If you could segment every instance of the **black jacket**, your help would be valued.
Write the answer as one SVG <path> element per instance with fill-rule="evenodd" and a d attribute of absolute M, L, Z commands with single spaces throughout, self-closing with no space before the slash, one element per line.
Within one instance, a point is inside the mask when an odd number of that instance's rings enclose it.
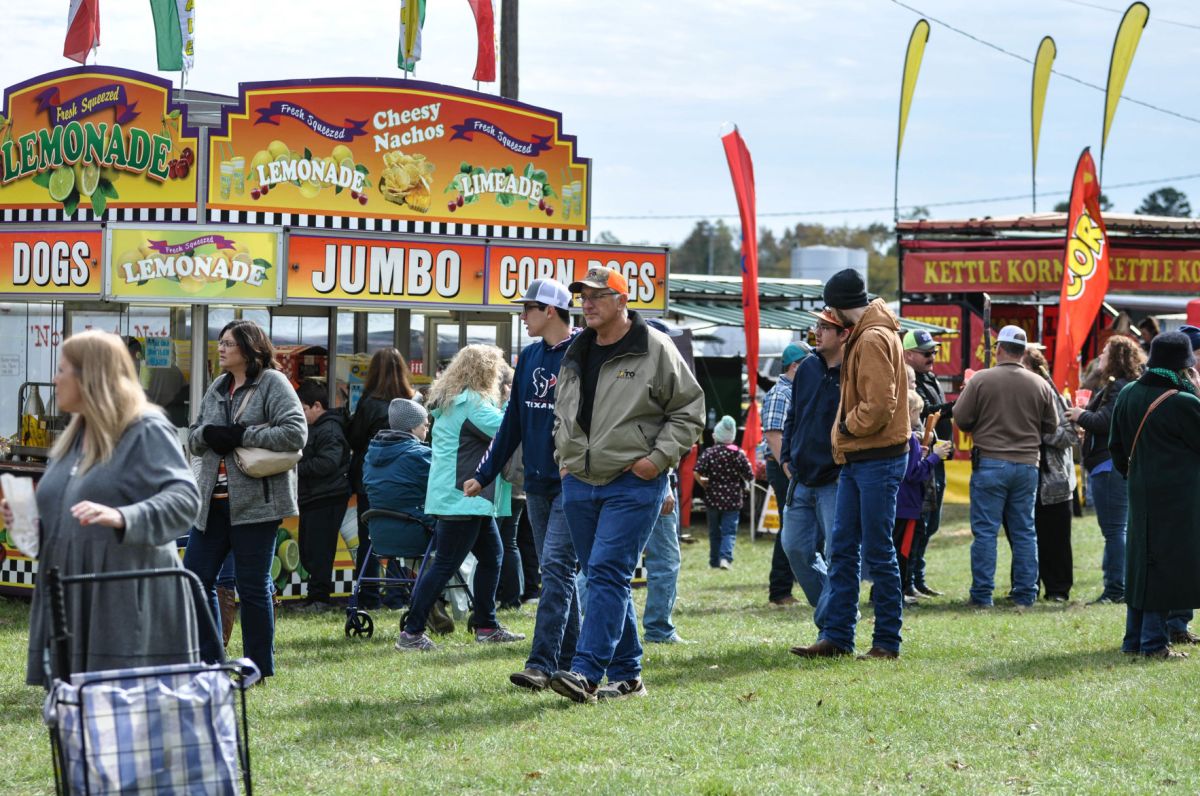
<path fill-rule="evenodd" d="M 1082 457 L 1085 473 L 1111 458 L 1108 446 L 1114 406 L 1118 395 L 1129 382 L 1124 379 L 1117 379 L 1110 382 L 1102 389 L 1092 396 L 1085 410 L 1078 419 L 1076 423 L 1086 431 L 1082 449 Z"/>
<path fill-rule="evenodd" d="M 325 411 L 308 430 L 308 439 L 303 451 L 303 456 L 297 465 L 298 483 L 298 502 L 300 507 L 330 500 L 348 498 L 351 490 L 348 474 L 351 456 L 345 433 L 346 417 L 342 407 Z"/>
<path fill-rule="evenodd" d="M 360 398 L 346 434 L 352 453 L 349 475 L 352 487 L 356 493 L 363 494 L 365 490 L 362 484 L 363 463 L 371 441 L 379 431 L 389 428 L 388 410 L 391 401 L 364 395 Z"/>
<path fill-rule="evenodd" d="M 916 373 L 917 394 L 926 402 L 921 414 L 922 420 L 935 411 L 941 411 L 941 416 L 935 428 L 937 436 L 940 440 L 953 440 L 952 420 L 953 416 L 953 402 L 947 402 L 941 386 L 935 374 L 931 372 L 926 374 Z"/>

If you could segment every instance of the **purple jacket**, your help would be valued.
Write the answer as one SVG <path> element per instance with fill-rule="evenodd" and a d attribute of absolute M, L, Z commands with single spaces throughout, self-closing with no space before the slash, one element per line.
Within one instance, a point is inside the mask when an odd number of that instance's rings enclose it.
<path fill-rule="evenodd" d="M 921 517 L 924 485 L 931 477 L 934 467 L 940 460 L 937 454 L 931 451 L 927 457 L 922 459 L 920 439 L 915 431 L 910 437 L 906 473 L 899 487 L 896 506 L 896 518 L 901 519 L 917 519 Z"/>

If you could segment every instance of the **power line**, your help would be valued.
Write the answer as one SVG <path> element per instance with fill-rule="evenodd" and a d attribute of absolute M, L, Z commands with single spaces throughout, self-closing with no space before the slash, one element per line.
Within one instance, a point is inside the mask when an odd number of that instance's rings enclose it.
<path fill-rule="evenodd" d="M 892 206 L 844 208 L 818 210 L 762 212 L 757 213 L 759 218 L 774 217 L 793 217 L 867 213 L 893 211 Z M 720 218 L 738 218 L 738 213 L 715 213 L 709 214 L 655 215 L 600 215 L 591 217 L 593 221 L 606 220 L 686 220 Z M 1006 201 L 1024 200 L 1029 198 L 1029 193 L 1024 194 L 926 203 L 915 203 L 903 206 L 907 209 L 945 207 L 992 203 Z M 1191 174 L 1121 183 L 1107 186 L 1108 190 L 1183 182 L 1200 178 L 1200 173 Z M 1070 191 L 1052 191 L 1038 194 L 1043 197 L 1069 196 Z"/>
<path fill-rule="evenodd" d="M 1060 0 L 1074 5 L 1106 11 L 1116 14 L 1121 15 L 1125 13 L 1124 9 L 1110 7 L 1094 3 L 1086 2 L 1082 0 Z M 1159 24 L 1164 24 L 1193 29 L 1200 30 L 1200 24 L 1196 24 L 1185 22 L 1161 18 L 1156 16 L 1155 21 Z"/>
<path fill-rule="evenodd" d="M 893 3 L 973 41 L 1007 56 L 1014 58 L 1030 65 L 1034 63 L 1033 59 L 1020 55 L 945 22 L 899 0 L 889 0 Z M 1193 123 L 1200 124 L 1200 118 L 1190 116 L 1124 95 L 1120 97 L 1127 102 L 1140 106 Z M 1052 73 L 1077 84 L 1102 92 L 1106 92 L 1106 88 L 1097 84 L 1092 83 L 1056 69 L 1051 69 Z"/>

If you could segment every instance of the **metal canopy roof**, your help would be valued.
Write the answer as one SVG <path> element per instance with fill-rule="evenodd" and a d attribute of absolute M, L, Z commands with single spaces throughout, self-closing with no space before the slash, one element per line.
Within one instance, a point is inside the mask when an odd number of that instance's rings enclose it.
<path fill-rule="evenodd" d="M 670 291 L 673 301 L 677 297 L 681 299 L 740 299 L 742 294 L 742 277 L 696 275 L 690 274 L 680 275 L 672 274 L 670 278 Z M 759 277 L 758 282 L 760 299 L 767 301 L 795 301 L 800 300 L 823 301 L 823 284 L 818 280 Z"/>
<path fill-rule="evenodd" d="M 743 311 L 740 303 L 705 303 L 689 301 L 673 301 L 668 308 L 671 313 L 724 326 L 744 327 Z M 814 327 L 818 320 L 817 314 L 804 310 L 760 305 L 760 327 L 767 329 L 780 329 L 796 331 L 805 331 Z M 902 330 L 924 330 L 934 334 L 945 334 L 950 332 L 942 327 L 905 318 L 899 318 Z"/>

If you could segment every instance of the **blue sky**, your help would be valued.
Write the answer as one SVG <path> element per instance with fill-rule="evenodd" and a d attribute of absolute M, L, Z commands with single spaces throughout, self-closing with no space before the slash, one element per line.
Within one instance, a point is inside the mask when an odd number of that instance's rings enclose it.
<path fill-rule="evenodd" d="M 521 99 L 563 112 L 565 131 L 578 135 L 581 154 L 594 159 L 593 233 L 609 229 L 625 242 L 674 243 L 682 239 L 698 219 L 725 215 L 736 226 L 736 208 L 719 139 L 724 124 L 737 123 L 750 146 L 756 169 L 760 226 L 779 230 L 801 221 L 854 225 L 891 220 L 891 211 L 848 213 L 841 209 L 891 206 L 899 84 L 905 46 L 917 14 L 889 0 L 702 0 L 632 4 L 521 0 Z M 1016 195 L 1020 199 L 930 209 L 936 218 L 1013 214 L 1030 210 L 1030 66 L 948 30 L 931 20 L 932 28 L 901 159 L 901 206 Z M 239 81 L 350 75 L 395 76 L 399 0 L 355 0 L 338 4 L 308 0 L 201 0 L 198 10 L 197 65 L 188 86 L 233 95 Z M 1103 86 L 1113 39 L 1124 5 L 1118 0 L 905 0 L 920 11 L 1032 60 L 1042 35 L 1056 38 L 1057 70 Z M 1165 182 L 1122 189 L 1106 186 L 1200 173 L 1200 124 L 1123 101 L 1106 152 L 1104 183 L 1117 211 L 1130 213 L 1142 197 Z M 1200 119 L 1200 5 L 1184 0 L 1150 2 L 1151 14 L 1124 95 Z M 1048 209 L 1068 189 L 1075 160 L 1085 145 L 1098 157 L 1104 94 L 1057 76 L 1051 78 L 1039 156 L 1039 209 Z M 60 56 L 68 3 L 29 3 L 6 11 L 6 49 L 0 59 L 5 85 L 72 64 Z M 419 79 L 473 88 L 474 25 L 466 0 L 430 0 Z M 146 0 L 103 0 L 100 63 L 148 71 L 155 69 L 152 22 Z M 1170 183 L 1189 194 L 1200 213 L 1200 177 Z"/>

